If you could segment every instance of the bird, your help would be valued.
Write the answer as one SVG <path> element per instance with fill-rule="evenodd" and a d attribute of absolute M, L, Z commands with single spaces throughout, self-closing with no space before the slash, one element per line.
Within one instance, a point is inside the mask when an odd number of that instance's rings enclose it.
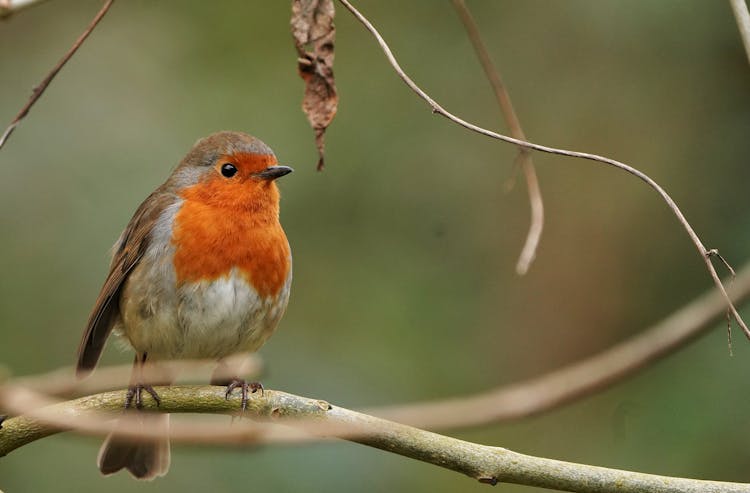
<path fill-rule="evenodd" d="M 159 404 L 159 396 L 144 376 L 148 367 L 159 361 L 182 359 L 216 359 L 220 367 L 232 355 L 257 351 L 276 328 L 287 306 L 292 280 L 292 259 L 289 243 L 279 220 L 280 193 L 275 180 L 293 171 L 290 167 L 279 164 L 272 150 L 259 139 L 242 132 L 222 131 L 198 140 L 162 185 L 142 202 L 114 246 L 109 273 L 97 298 L 79 345 L 76 372 L 82 379 L 95 368 L 109 335 L 115 331 L 135 352 L 133 374 L 126 396 L 124 408 L 141 408 L 145 391 Z M 126 468 L 136 479 L 152 480 L 167 473 L 170 463 L 170 448 L 168 440 L 168 414 L 159 414 L 148 421 L 159 432 L 153 439 L 134 441 L 118 435 L 116 426 L 101 447 L 97 461 L 98 468 L 105 476 Z M 227 399 L 236 388 L 241 389 L 243 410 L 248 403 L 248 394 L 262 389 L 262 385 L 216 371 L 211 380 L 212 385 L 225 385 Z"/>

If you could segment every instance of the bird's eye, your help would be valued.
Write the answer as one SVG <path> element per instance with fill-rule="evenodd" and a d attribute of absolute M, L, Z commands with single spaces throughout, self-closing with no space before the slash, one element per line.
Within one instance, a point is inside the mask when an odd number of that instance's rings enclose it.
<path fill-rule="evenodd" d="M 221 169 L 221 173 L 224 177 L 229 178 L 233 177 L 237 172 L 238 171 L 235 165 L 231 163 L 226 163 L 222 165 Z"/>

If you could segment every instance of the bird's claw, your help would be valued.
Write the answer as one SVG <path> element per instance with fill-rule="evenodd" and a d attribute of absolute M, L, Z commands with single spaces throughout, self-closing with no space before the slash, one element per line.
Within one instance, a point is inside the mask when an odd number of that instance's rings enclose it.
<path fill-rule="evenodd" d="M 131 408 L 134 402 L 137 409 L 141 409 L 143 406 L 143 401 L 142 396 L 144 389 L 153 398 L 157 405 L 157 408 L 161 403 L 161 399 L 151 385 L 143 384 L 136 384 L 128 387 L 128 390 L 126 394 L 125 409 Z"/>
<path fill-rule="evenodd" d="M 247 382 L 247 380 L 235 378 L 227 385 L 227 387 L 224 398 L 229 399 L 234 389 L 241 388 L 241 410 L 244 411 L 247 409 L 248 399 L 248 394 L 257 392 L 259 390 L 261 391 L 261 395 L 263 395 L 264 387 L 260 382 Z"/>

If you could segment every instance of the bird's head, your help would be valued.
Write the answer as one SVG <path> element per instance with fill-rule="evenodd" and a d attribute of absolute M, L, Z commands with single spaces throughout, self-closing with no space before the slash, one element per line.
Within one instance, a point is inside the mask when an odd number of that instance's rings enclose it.
<path fill-rule="evenodd" d="M 241 132 L 223 131 L 211 135 L 198 141 L 175 170 L 169 182 L 179 195 L 188 200 L 196 200 L 213 206 L 274 212 L 278 215 L 279 193 L 275 180 L 293 171 L 291 167 L 279 165 L 273 151 L 259 139 Z"/>

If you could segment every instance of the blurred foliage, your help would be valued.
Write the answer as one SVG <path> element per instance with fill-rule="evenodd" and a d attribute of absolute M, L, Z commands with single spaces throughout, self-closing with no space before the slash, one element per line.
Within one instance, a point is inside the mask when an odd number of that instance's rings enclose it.
<path fill-rule="evenodd" d="M 191 2 L 134 0 L 117 4 L 0 152 L 0 362 L 16 374 L 38 373 L 72 363 L 83 326 L 107 270 L 107 250 L 142 199 L 160 183 L 197 138 L 221 129 L 243 130 L 263 138 L 296 173 L 283 180 L 282 218 L 295 255 L 295 280 L 289 310 L 278 331 L 262 351 L 268 365 L 265 385 L 354 407 L 467 394 L 545 372 L 609 346 L 659 320 L 712 285 L 695 249 L 663 203 L 638 180 L 599 164 L 535 154 L 548 218 L 537 259 L 526 278 L 517 278 L 513 268 L 528 228 L 528 205 L 522 180 L 507 194 L 503 185 L 513 176 L 513 147 L 469 133 L 433 115 L 393 74 L 372 38 L 339 7 L 336 72 L 341 108 L 327 135 L 327 170 L 318 174 L 312 134 L 300 109 L 302 89 L 289 32 L 287 2 Z M 670 191 L 708 247 L 717 247 L 737 267 L 745 261 L 750 245 L 750 165 L 750 72 L 729 7 L 725 2 L 506 1 L 469 2 L 510 92 L 527 135 L 535 142 L 608 155 L 640 167 Z M 554 458 L 679 476 L 748 481 L 750 345 L 737 334 L 731 358 L 721 323 L 712 334 L 608 391 L 538 418 L 453 433 L 462 438 Z M 438 468 L 348 443 L 241 450 L 175 446 L 170 475 L 151 484 L 138 484 L 125 475 L 102 479 L 93 464 L 100 440 L 63 435 L 29 445 L 0 460 L 0 488 L 9 493 L 24 491 L 215 491 L 467 491 L 486 487 Z M 357 4 L 378 25 L 408 72 L 448 109 L 489 128 L 503 128 L 490 91 L 450 3 L 421 0 L 403 3 L 362 1 Z M 84 28 L 101 1 L 49 2 L 0 22 L 0 124 L 10 121 L 35 85 Z M 103 362 L 127 362 L 132 356 L 110 345 Z M 503 485 L 506 492 L 533 490 Z"/>

